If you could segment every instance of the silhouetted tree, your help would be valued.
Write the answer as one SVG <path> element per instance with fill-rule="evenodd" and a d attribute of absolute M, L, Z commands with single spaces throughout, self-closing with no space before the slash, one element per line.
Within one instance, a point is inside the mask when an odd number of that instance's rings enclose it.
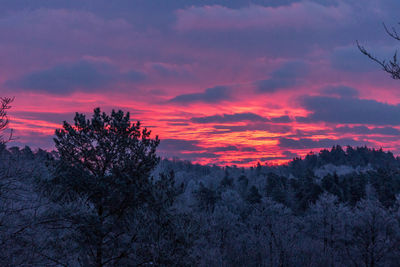
<path fill-rule="evenodd" d="M 155 151 L 159 143 L 158 137 L 151 139 L 150 132 L 146 128 L 142 129 L 139 121 L 135 124 L 131 123 L 129 113 L 111 111 L 111 116 L 101 112 L 97 107 L 91 120 L 87 120 L 84 114 L 75 113 L 74 126 L 64 121 L 63 128 L 56 131 L 55 145 L 59 155 L 59 159 L 55 163 L 51 176 L 45 184 L 45 192 L 54 201 L 60 205 L 65 214 L 58 216 L 63 224 L 62 228 L 69 229 L 72 242 L 80 255 L 79 261 L 86 266 L 103 266 L 115 264 L 132 254 L 132 245 L 135 241 L 135 230 L 130 227 L 132 222 L 135 218 L 135 210 L 151 200 L 152 192 L 151 172 L 159 161 Z M 71 203 L 80 203 L 78 210 L 71 209 Z M 59 241 L 66 239 L 65 234 Z"/>
<path fill-rule="evenodd" d="M 12 98 L 4 97 L 0 97 L 0 133 L 4 131 L 8 126 L 9 122 L 9 120 L 7 114 L 8 110 L 11 108 L 10 104 L 12 103 L 14 99 Z M 10 133 L 10 136 L 6 139 L 5 140 L 1 134 L 0 134 L 0 144 L 3 144 L 10 140 L 12 136 Z"/>

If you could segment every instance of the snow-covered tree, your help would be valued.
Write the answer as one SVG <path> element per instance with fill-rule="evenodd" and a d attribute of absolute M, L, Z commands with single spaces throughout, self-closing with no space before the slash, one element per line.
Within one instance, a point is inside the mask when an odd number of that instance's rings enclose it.
<path fill-rule="evenodd" d="M 393 258 L 397 258 L 397 264 L 399 256 L 398 252 L 399 240 L 398 238 L 399 226 L 394 217 L 387 209 L 386 211 L 380 202 L 373 198 L 361 200 L 355 208 L 351 221 L 351 238 L 346 240 L 346 246 L 347 254 L 353 265 L 357 264 L 368 267 L 381 266 L 393 266 L 394 263 Z"/>

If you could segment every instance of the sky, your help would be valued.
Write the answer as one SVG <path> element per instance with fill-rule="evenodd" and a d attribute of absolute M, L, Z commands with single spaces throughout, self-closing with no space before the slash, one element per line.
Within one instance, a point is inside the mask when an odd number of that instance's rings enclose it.
<path fill-rule="evenodd" d="M 398 27 L 400 4 L 398 0 L 196 0 L 34 0 L 0 0 L 0 96 L 16 97 L 9 114 L 15 139 L 9 146 L 28 146 L 52 150 L 54 132 L 64 120 L 72 122 L 75 112 L 90 115 L 97 106 L 107 112 L 120 109 L 130 112 L 133 120 L 138 120 L 160 138 L 159 154 L 163 157 L 178 158 L 204 164 L 252 166 L 259 162 L 263 164 L 281 164 L 295 157 L 335 145 L 367 146 L 391 151 L 400 155 L 400 81 L 394 80 L 376 64 L 361 54 L 356 45 L 357 40 L 379 58 L 390 58 L 400 44 L 386 35 L 383 24 Z"/>

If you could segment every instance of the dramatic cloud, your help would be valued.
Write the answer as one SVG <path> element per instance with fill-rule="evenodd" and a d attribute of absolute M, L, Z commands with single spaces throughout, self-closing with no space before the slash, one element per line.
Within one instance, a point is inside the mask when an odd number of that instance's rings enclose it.
<path fill-rule="evenodd" d="M 170 102 L 183 104 L 186 103 L 200 102 L 211 103 L 215 103 L 231 99 L 231 95 L 230 88 L 229 88 L 225 86 L 217 86 L 215 87 L 206 89 L 203 93 L 199 93 L 185 94 L 179 95 L 171 99 Z"/>
<path fill-rule="evenodd" d="M 191 118 L 191 121 L 197 123 L 229 123 L 247 121 L 258 122 L 256 121 L 263 122 L 269 121 L 268 119 L 253 113 L 237 113 L 235 114 L 229 114 L 217 115 L 202 117 L 197 117 Z"/>
<path fill-rule="evenodd" d="M 400 105 L 392 105 L 379 102 L 375 100 L 352 98 L 339 98 L 323 96 L 307 96 L 301 98 L 301 105 L 307 110 L 312 112 L 312 114 L 305 118 L 299 118 L 296 120 L 303 122 L 318 122 L 320 121 L 332 123 L 366 124 L 387 125 L 400 125 Z"/>

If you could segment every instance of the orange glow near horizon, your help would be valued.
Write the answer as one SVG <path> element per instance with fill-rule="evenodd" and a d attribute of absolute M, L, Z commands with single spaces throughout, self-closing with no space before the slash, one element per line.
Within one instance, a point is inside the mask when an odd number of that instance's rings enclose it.
<path fill-rule="evenodd" d="M 383 137 L 378 134 L 372 134 L 366 137 L 350 133 L 339 134 L 332 132 L 332 128 L 347 125 L 345 124 L 307 123 L 297 122 L 295 117 L 306 117 L 310 112 L 297 106 L 290 107 L 286 101 L 280 101 L 280 109 L 269 108 L 264 105 L 265 98 L 260 97 L 258 105 L 250 109 L 247 101 L 237 100 L 228 106 L 224 103 L 218 105 L 201 103 L 192 103 L 188 105 L 182 105 L 166 101 L 151 105 L 147 103 L 128 99 L 117 101 L 115 96 L 83 94 L 79 93 L 69 98 L 65 98 L 51 95 L 31 94 L 29 99 L 17 95 L 10 114 L 11 123 L 10 127 L 14 129 L 18 146 L 24 143 L 47 149 L 53 149 L 51 138 L 54 134 L 55 129 L 60 128 L 63 120 L 73 122 L 73 115 L 75 111 L 83 113 L 90 117 L 94 107 L 100 106 L 104 111 L 108 112 L 112 109 L 121 109 L 132 113 L 131 117 L 133 121 L 140 120 L 143 126 L 152 130 L 153 137 L 157 134 L 162 142 L 172 140 L 186 141 L 194 145 L 187 147 L 178 145 L 171 150 L 165 151 L 161 148 L 161 156 L 189 159 L 195 163 L 225 165 L 253 166 L 260 162 L 271 165 L 284 164 L 296 156 L 304 156 L 311 151 L 317 152 L 321 149 L 328 148 L 323 141 L 329 139 L 333 145 L 335 140 L 345 138 L 363 141 L 377 148 L 396 149 L 397 140 L 381 142 L 374 140 Z M 207 123 L 194 123 L 193 118 L 202 118 L 247 113 L 256 114 L 262 121 L 253 121 L 244 119 L 240 121 L 215 121 Z M 285 138 L 296 141 L 302 138 L 321 143 L 308 148 L 284 146 L 280 142 L 280 138 Z M 273 122 L 274 119 L 287 115 L 290 121 Z M 35 138 L 40 138 L 40 142 L 35 142 Z M 250 102 L 255 105 L 254 98 Z M 40 105 L 35 104 L 39 99 Z"/>

